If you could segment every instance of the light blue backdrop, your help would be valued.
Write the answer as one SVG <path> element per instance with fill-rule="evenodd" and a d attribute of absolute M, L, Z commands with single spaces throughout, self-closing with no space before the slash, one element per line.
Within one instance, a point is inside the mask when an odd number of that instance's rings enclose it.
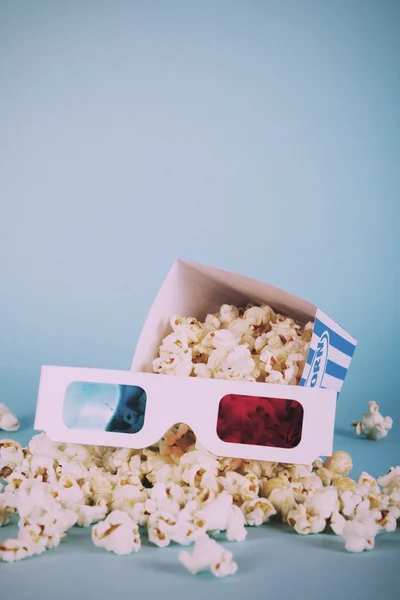
<path fill-rule="evenodd" d="M 395 0 L 209 1 L 24 1 L 0 0 L 0 399 L 15 407 L 29 440 L 40 368 L 42 363 L 128 369 L 143 320 L 170 265 L 177 256 L 245 273 L 285 288 L 318 304 L 360 341 L 339 402 L 337 417 L 338 434 L 351 445 L 349 422 L 361 415 L 369 399 L 376 399 L 385 414 L 400 418 L 398 338 L 400 334 L 399 307 L 400 98 L 399 81 L 400 3 Z M 385 470 L 397 460 L 393 444 L 400 434 L 396 422 L 390 437 L 375 446 L 360 442 L 353 451 L 360 459 L 369 452 L 377 471 Z"/>

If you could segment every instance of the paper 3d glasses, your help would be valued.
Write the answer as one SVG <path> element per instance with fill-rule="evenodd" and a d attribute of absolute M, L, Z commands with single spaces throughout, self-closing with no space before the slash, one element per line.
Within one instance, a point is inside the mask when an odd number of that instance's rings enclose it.
<path fill-rule="evenodd" d="M 41 370 L 35 429 L 45 431 L 53 441 L 140 449 L 155 444 L 175 423 L 185 423 L 192 429 L 200 444 L 215 455 L 237 458 L 304 464 L 309 464 L 318 456 L 327 456 L 332 453 L 333 431 L 337 392 L 326 389 L 312 389 L 300 386 L 285 386 L 251 382 L 179 377 L 127 371 L 45 366 Z"/>

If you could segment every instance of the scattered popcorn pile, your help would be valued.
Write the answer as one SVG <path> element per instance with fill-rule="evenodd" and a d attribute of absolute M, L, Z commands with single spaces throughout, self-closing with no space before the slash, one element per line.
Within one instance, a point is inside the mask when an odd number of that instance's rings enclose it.
<path fill-rule="evenodd" d="M 303 327 L 292 319 L 276 313 L 268 305 L 258 306 L 249 304 L 243 309 L 239 309 L 234 306 L 224 304 L 218 313 L 207 315 L 204 323 L 200 323 L 197 319 L 173 316 L 170 321 L 173 332 L 164 339 L 159 350 L 159 357 L 154 360 L 153 369 L 156 373 L 228 379 L 298 385 L 305 365 L 313 330 L 313 323 L 309 322 Z"/>
<path fill-rule="evenodd" d="M 139 450 L 52 443 L 44 433 L 34 436 L 26 449 L 13 440 L 0 440 L 0 476 L 5 482 L 5 487 L 0 483 L 0 527 L 18 514 L 18 538 L 0 541 L 0 559 L 10 562 L 36 555 L 59 545 L 72 526 L 91 527 L 91 536 L 95 545 L 120 555 L 135 553 L 141 548 L 141 534 L 146 528 L 149 541 L 160 548 L 174 543 L 186 546 L 194 544 L 192 551 L 181 551 L 178 559 L 192 573 L 208 570 L 220 577 L 235 574 L 238 568 L 232 554 L 212 538 L 215 533 L 225 532 L 226 540 L 240 542 L 246 540 L 246 526 L 260 526 L 272 519 L 279 519 L 304 535 L 331 530 L 342 537 L 347 550 L 354 553 L 372 549 L 378 533 L 395 531 L 400 514 L 400 467 L 391 468 L 388 474 L 376 480 L 364 471 L 357 482 L 349 477 L 353 459 L 345 452 L 337 451 L 324 462 L 319 458 L 309 465 L 295 465 L 217 457 L 199 446 L 192 431 L 185 424 L 175 424 L 155 446 Z M 291 319 L 276 314 L 267 306 L 249 306 L 242 311 L 224 304 L 217 315 L 208 315 L 204 324 L 190 318 L 174 317 L 171 321 L 173 332 L 163 340 L 158 357 L 154 362 L 154 372 L 165 374 L 261 381 L 292 385 L 298 384 L 303 370 L 312 333 L 312 322 L 302 328 Z"/>
<path fill-rule="evenodd" d="M 356 434 L 360 436 L 363 435 L 367 438 L 377 440 L 386 437 L 393 424 L 392 418 L 388 416 L 384 417 L 380 414 L 378 405 L 373 401 L 368 402 L 368 412 L 363 414 L 360 421 L 355 421 L 351 424 L 355 429 Z"/>
<path fill-rule="evenodd" d="M 20 424 L 17 418 L 8 407 L 4 404 L 0 403 L 0 430 L 9 431 L 11 432 L 16 431 L 20 428 Z"/>
<path fill-rule="evenodd" d="M 364 472 L 357 482 L 348 476 L 352 466 L 351 456 L 339 450 L 325 461 L 318 459 L 311 465 L 294 465 L 221 458 L 199 449 L 182 426 L 175 426 L 157 446 L 138 451 L 134 450 L 51 443 L 45 434 L 34 435 L 27 449 L 12 440 L 0 440 L 0 476 L 7 483 L 0 495 L 0 525 L 5 525 L 14 514 L 19 516 L 19 531 L 17 539 L 6 539 L 0 543 L 0 559 L 10 562 L 39 554 L 60 544 L 69 529 L 75 525 L 86 527 L 92 525 L 92 539 L 95 545 L 120 555 L 139 551 L 141 544 L 139 528 L 145 526 L 150 542 L 162 548 L 173 542 L 185 546 L 194 543 L 193 553 L 181 552 L 178 559 L 193 573 L 208 569 L 216 576 L 235 574 L 237 567 L 232 554 L 209 536 L 224 531 L 228 541 L 244 541 L 247 534 L 245 526 L 259 526 L 277 517 L 301 534 L 319 533 L 330 529 L 343 537 L 347 551 L 359 552 L 373 548 L 376 535 L 383 531 L 395 531 L 400 512 L 400 467 L 392 468 L 386 476 L 376 479 Z"/>

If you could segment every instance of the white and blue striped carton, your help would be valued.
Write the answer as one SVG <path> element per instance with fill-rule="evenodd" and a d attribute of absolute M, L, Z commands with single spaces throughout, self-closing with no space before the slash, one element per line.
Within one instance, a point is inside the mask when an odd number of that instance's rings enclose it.
<path fill-rule="evenodd" d="M 250 302 L 268 304 L 276 311 L 294 318 L 304 324 L 310 321 L 314 322 L 312 338 L 304 372 L 299 386 L 290 386 L 294 400 L 298 396 L 304 398 L 304 388 L 309 388 L 308 400 L 313 403 L 317 397 L 324 403 L 324 408 L 312 414 L 308 413 L 305 418 L 309 424 L 312 420 L 315 441 L 323 429 L 325 441 L 320 446 L 310 438 L 301 442 L 296 458 L 288 458 L 286 462 L 301 462 L 302 457 L 311 455 L 315 450 L 315 456 L 328 456 L 332 453 L 336 403 L 356 347 L 356 340 L 317 306 L 295 295 L 264 282 L 221 269 L 184 260 L 176 260 L 167 275 L 151 308 L 139 338 L 130 371 L 153 373 L 152 364 L 157 355 L 159 347 L 163 339 L 171 332 L 170 319 L 175 315 L 195 317 L 200 320 L 204 320 L 207 314 L 218 312 L 222 304 L 232 304 L 238 306 L 243 306 Z M 282 392 L 282 386 L 264 383 L 266 392 L 270 391 L 273 395 Z M 305 454 L 300 453 L 301 445 Z"/>

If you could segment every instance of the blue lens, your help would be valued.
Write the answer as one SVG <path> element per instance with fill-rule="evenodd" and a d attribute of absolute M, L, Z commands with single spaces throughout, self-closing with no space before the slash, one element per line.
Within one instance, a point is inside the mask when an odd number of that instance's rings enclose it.
<path fill-rule="evenodd" d="M 146 392 L 138 386 L 85 382 L 73 382 L 66 388 L 63 410 L 63 421 L 69 428 L 78 429 L 85 429 L 126 433 L 137 433 L 143 428 L 146 406 Z"/>

